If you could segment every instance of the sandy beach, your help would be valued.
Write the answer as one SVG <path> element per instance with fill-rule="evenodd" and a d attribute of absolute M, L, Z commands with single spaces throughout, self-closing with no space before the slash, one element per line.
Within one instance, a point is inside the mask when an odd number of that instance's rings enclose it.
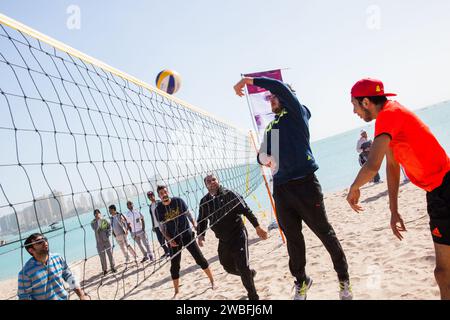
<path fill-rule="evenodd" d="M 362 189 L 361 203 L 366 211 L 358 214 L 352 211 L 345 200 L 346 190 L 325 195 L 325 203 L 329 219 L 333 226 L 347 256 L 352 285 L 355 299 L 439 299 L 439 291 L 433 275 L 435 261 L 433 245 L 428 225 L 428 216 L 426 210 L 425 192 L 409 183 L 400 186 L 399 207 L 407 228 L 403 241 L 399 241 L 392 233 L 389 225 L 390 215 L 388 204 L 386 182 L 376 185 L 369 184 Z M 166 259 L 153 264 L 124 266 L 122 253 L 118 249 L 115 253 L 116 260 L 119 264 L 118 273 L 100 277 L 100 258 L 95 257 L 72 264 L 71 269 L 79 278 L 84 279 L 85 289 L 92 299 L 171 299 L 173 291 L 169 270 L 170 264 Z M 293 278 L 289 273 L 287 249 L 282 241 L 278 230 L 271 230 L 269 240 L 260 241 L 251 225 L 247 223 L 250 241 L 250 264 L 257 272 L 255 279 L 256 286 L 261 299 L 268 300 L 291 299 L 293 295 Z M 213 291 L 204 273 L 194 263 L 188 252 L 183 252 L 181 267 L 181 285 L 179 299 L 196 299 L 200 300 L 215 299 L 237 300 L 246 298 L 246 293 L 239 277 L 227 274 L 219 263 L 217 253 L 217 241 L 210 230 L 202 251 L 209 262 L 218 287 Z M 315 282 L 308 293 L 308 299 L 321 300 L 338 299 L 338 283 L 328 252 L 305 225 L 304 232 L 307 249 L 307 272 Z M 17 278 L 0 282 L 0 299 L 16 299 Z M 270 219 L 265 215 L 259 217 L 261 224 L 266 228 Z M 70 299 L 77 299 L 76 295 L 72 293 Z"/>

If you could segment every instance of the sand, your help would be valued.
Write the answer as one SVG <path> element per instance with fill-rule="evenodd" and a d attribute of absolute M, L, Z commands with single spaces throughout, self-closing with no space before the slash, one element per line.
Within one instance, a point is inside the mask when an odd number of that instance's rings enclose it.
<path fill-rule="evenodd" d="M 409 183 L 400 186 L 399 207 L 407 228 L 403 241 L 398 240 L 392 233 L 389 225 L 390 213 L 388 208 L 387 187 L 384 182 L 377 185 L 370 184 L 362 188 L 361 203 L 366 210 L 362 213 L 356 213 L 352 211 L 345 200 L 347 190 L 325 195 L 325 203 L 329 219 L 335 230 L 347 257 L 352 286 L 355 299 L 439 299 L 439 291 L 433 275 L 435 260 L 433 245 L 428 224 L 429 220 L 426 210 L 425 192 Z M 169 271 L 170 265 L 166 259 L 153 264 L 136 264 L 124 266 L 122 252 L 118 249 L 115 253 L 115 260 L 120 264 L 116 274 L 109 274 L 105 277 L 100 276 L 100 262 L 98 256 L 72 264 L 71 268 L 80 279 L 84 279 L 85 289 L 92 299 L 172 299 L 173 289 Z M 254 281 L 261 299 L 268 300 L 291 299 L 293 295 L 293 279 L 288 268 L 287 246 L 283 244 L 278 230 L 271 230 L 269 239 L 264 241 L 259 240 L 251 224 L 246 222 L 250 241 L 250 266 L 258 271 Z M 211 289 L 206 275 L 195 264 L 188 252 L 183 252 L 181 267 L 181 285 L 179 299 L 194 299 L 198 300 L 213 299 L 239 300 L 246 298 L 246 292 L 239 278 L 226 273 L 218 261 L 217 250 L 217 241 L 212 232 L 208 232 L 205 245 L 202 250 L 205 256 L 209 261 L 217 286 L 216 290 Z M 315 281 L 308 294 L 308 299 L 321 300 L 338 299 L 338 287 L 337 276 L 333 269 L 330 257 L 320 242 L 305 225 L 304 232 L 307 250 L 307 272 Z M 16 299 L 17 278 L 0 282 L 0 299 Z M 264 228 L 269 224 L 269 215 L 259 213 L 260 222 Z M 76 295 L 72 293 L 70 299 L 77 299 Z"/>

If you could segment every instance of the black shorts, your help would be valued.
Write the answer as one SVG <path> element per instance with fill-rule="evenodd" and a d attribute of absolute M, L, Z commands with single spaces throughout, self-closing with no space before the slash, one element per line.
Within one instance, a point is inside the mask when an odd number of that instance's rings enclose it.
<path fill-rule="evenodd" d="M 430 229 L 432 236 L 434 242 L 439 244 L 450 245 L 450 172 L 448 172 L 444 178 L 443 183 L 432 191 L 426 193 L 427 203 L 427 210 L 430 217 Z"/>

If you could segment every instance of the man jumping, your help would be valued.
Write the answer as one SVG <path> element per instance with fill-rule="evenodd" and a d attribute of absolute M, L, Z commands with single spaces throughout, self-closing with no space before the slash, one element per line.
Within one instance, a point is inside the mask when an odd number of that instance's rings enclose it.
<path fill-rule="evenodd" d="M 280 81 L 263 77 L 259 78 L 244 77 L 233 87 L 238 96 L 243 96 L 243 89 L 245 85 L 254 85 L 271 91 L 270 101 L 272 110 L 276 115 L 274 119 L 266 128 L 264 140 L 257 157 L 259 163 L 269 167 L 275 172 L 273 179 L 273 193 L 279 224 L 286 237 L 289 257 L 289 267 L 292 275 L 296 278 L 294 300 L 305 300 L 313 280 L 305 272 L 306 258 L 305 242 L 302 232 L 302 222 L 305 222 L 324 245 L 331 257 L 339 282 L 339 293 L 340 299 L 352 299 L 353 295 L 351 289 L 346 258 L 344 252 L 333 228 L 329 222 L 326 213 L 321 186 L 314 172 L 318 169 L 310 145 L 309 122 L 311 115 L 310 110 L 299 102 L 292 88 Z"/>

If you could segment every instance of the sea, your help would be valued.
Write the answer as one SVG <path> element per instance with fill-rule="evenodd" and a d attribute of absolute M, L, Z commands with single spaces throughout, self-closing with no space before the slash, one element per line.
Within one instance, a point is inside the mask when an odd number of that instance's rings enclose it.
<path fill-rule="evenodd" d="M 313 142 L 312 147 L 315 158 L 319 165 L 319 169 L 316 173 L 325 193 L 329 193 L 349 187 L 360 168 L 356 151 L 356 143 L 359 138 L 361 129 L 367 130 L 369 137 L 373 137 L 374 122 L 363 127 L 357 128 L 337 135 Z M 83 259 L 93 257 L 97 254 L 95 238 L 90 226 L 93 217 L 91 211 L 64 221 L 64 228 L 49 231 L 46 235 L 49 239 L 50 248 L 52 252 L 63 254 L 69 263 Z M 414 111 L 429 127 L 446 151 L 450 155 L 450 100 Z M 22 249 L 20 242 L 15 242 L 0 247 L 0 280 L 15 278 L 23 265 L 30 257 L 28 253 Z M 270 202 L 265 184 L 261 183 L 252 194 L 248 196 L 246 200 L 255 213 L 268 222 L 272 219 Z M 381 179 L 385 180 L 384 166 L 380 171 Z M 144 214 L 148 216 L 148 208 L 142 210 Z"/>

